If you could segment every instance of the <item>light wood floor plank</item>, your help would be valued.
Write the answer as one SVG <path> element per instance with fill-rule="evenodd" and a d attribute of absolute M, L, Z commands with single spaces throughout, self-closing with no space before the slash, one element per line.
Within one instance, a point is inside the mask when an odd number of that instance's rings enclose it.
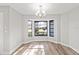
<path fill-rule="evenodd" d="M 16 50 L 13 54 L 14 55 L 79 55 L 77 52 L 70 48 L 63 45 L 52 42 L 46 41 L 34 41 L 36 42 L 32 42 L 25 44 L 24 44 Z"/>

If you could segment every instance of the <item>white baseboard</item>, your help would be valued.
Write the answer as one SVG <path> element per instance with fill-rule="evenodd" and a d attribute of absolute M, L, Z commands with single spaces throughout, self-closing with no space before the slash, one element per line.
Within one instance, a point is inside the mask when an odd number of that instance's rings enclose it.
<path fill-rule="evenodd" d="M 58 43 L 71 48 L 78 53 L 79 53 L 79 50 L 78 50 L 71 46 L 63 43 L 62 42 L 58 42 Z"/>
<path fill-rule="evenodd" d="M 57 43 L 57 41 L 53 40 L 27 40 L 29 41 L 25 41 L 24 44 L 27 43 L 35 41 L 48 41 Z"/>
<path fill-rule="evenodd" d="M 20 47 L 24 42 L 21 42 L 21 43 L 14 48 L 15 49 L 10 50 L 10 54 L 12 54 L 15 50 L 16 52 L 16 49 Z"/>

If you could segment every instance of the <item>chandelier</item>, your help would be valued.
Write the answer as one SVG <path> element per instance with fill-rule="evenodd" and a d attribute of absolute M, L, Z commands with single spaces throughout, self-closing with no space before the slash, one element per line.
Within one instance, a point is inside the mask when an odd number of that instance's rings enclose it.
<path fill-rule="evenodd" d="M 46 11 L 44 10 L 43 5 L 39 5 L 39 6 L 36 12 L 36 16 L 40 18 L 41 18 L 46 15 Z"/>

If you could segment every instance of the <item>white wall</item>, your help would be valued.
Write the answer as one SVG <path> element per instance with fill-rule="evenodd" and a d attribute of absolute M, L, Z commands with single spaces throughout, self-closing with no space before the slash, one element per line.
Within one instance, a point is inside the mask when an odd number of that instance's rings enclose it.
<path fill-rule="evenodd" d="M 15 10 L 12 8 L 10 8 L 9 13 L 9 34 L 10 32 L 9 36 L 10 42 L 9 40 L 10 44 L 10 53 L 12 53 L 17 47 L 23 43 L 23 16 Z"/>
<path fill-rule="evenodd" d="M 23 37 L 23 16 L 15 10 L 13 9 L 9 6 L 0 6 L 0 54 L 9 54 L 15 50 L 20 44 L 21 46 L 21 42 L 22 43 L 24 38 Z"/>
<path fill-rule="evenodd" d="M 9 13 L 8 15 L 9 7 L 7 6 L 0 6 L 0 51 L 1 53 L 0 54 L 8 54 L 9 52 L 9 25 L 8 27 L 9 23 L 8 25 L 9 19 L 8 17 Z"/>
<path fill-rule="evenodd" d="M 0 12 L 0 54 L 4 53 L 3 52 L 3 13 Z"/>
<path fill-rule="evenodd" d="M 29 15 L 28 16 L 24 16 L 25 20 L 24 18 L 25 26 L 24 24 L 25 32 L 25 42 L 34 41 L 56 41 L 54 42 L 60 41 L 60 37 L 59 34 L 60 36 L 59 31 L 60 33 L 59 26 L 60 26 L 59 23 L 60 19 L 59 15 L 48 15 L 40 19 L 35 16 Z M 28 37 L 28 20 L 32 20 L 33 22 L 36 21 L 41 20 L 45 21 L 54 20 L 55 26 L 54 24 L 55 27 L 54 32 L 55 30 L 54 36 L 55 34 L 55 37 L 43 36 L 42 37 L 38 36 L 34 36 L 34 23 L 32 24 L 33 28 L 33 32 L 32 30 L 33 34 L 33 36 L 32 37 Z M 49 29 L 49 24 L 48 27 Z"/>
<path fill-rule="evenodd" d="M 77 50 L 78 50 L 79 53 L 79 45 L 78 47 L 79 43 L 79 7 L 77 8 L 76 8 L 70 12 L 69 17 L 69 35 L 70 45 Z"/>
<path fill-rule="evenodd" d="M 60 28 L 60 32 L 61 42 L 67 45 L 69 45 L 69 21 L 68 17 L 69 15 L 68 14 L 70 13 L 66 13 L 61 15 Z"/>
<path fill-rule="evenodd" d="M 78 47 L 79 43 L 79 7 L 78 7 L 74 9 L 73 8 L 70 12 L 69 10 L 68 12 L 61 15 L 61 42 L 70 46 L 75 49 L 75 50 L 79 52 L 79 45 Z"/>

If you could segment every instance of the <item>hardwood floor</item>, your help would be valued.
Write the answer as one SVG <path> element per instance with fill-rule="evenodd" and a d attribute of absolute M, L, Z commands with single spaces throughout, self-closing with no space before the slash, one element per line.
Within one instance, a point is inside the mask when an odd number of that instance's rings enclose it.
<path fill-rule="evenodd" d="M 60 44 L 55 43 L 47 41 L 34 41 L 36 42 L 32 42 L 25 44 L 24 44 L 15 51 L 12 55 L 79 55 L 77 52 L 70 48 L 62 45 Z"/>

